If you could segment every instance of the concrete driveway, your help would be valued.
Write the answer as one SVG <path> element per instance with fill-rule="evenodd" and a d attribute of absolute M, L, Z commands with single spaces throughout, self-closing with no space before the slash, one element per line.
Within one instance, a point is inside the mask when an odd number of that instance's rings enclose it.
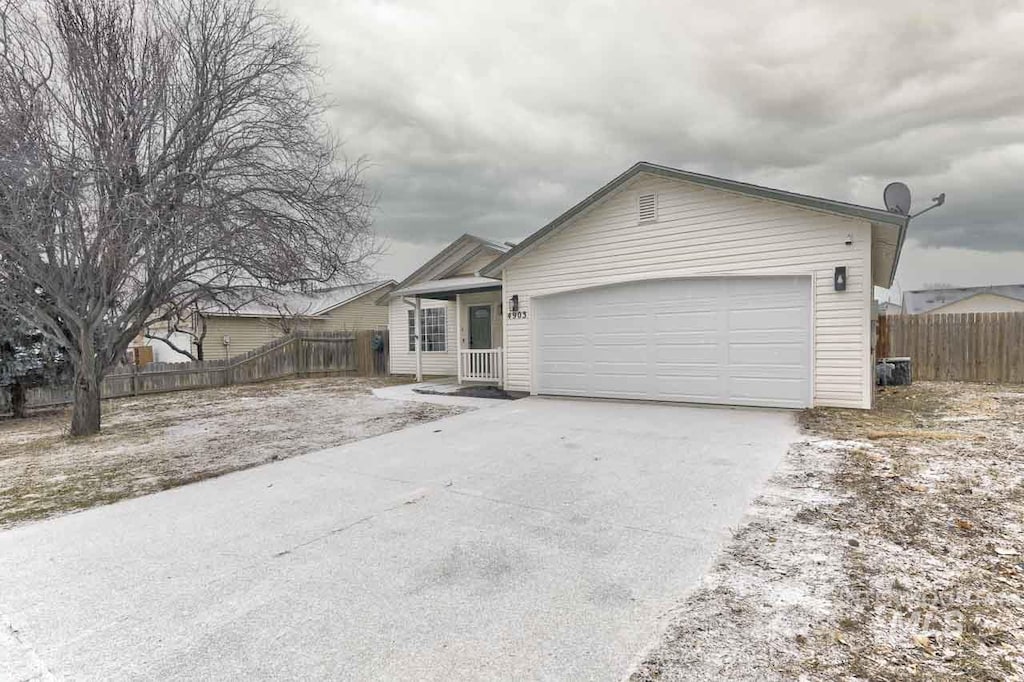
<path fill-rule="evenodd" d="M 798 434 L 792 415 L 784 412 L 528 398 L 130 501 L 0 533 L 0 678 L 59 676 L 83 679 L 331 678 L 336 679 L 618 679 L 658 631 L 665 611 L 698 580 L 725 537 Z"/>

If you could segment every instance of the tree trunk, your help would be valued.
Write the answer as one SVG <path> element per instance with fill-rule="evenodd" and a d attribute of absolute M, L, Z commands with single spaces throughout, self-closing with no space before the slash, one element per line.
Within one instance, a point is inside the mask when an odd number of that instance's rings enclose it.
<path fill-rule="evenodd" d="M 26 415 L 26 407 L 27 399 L 25 386 L 20 383 L 16 382 L 10 386 L 10 396 L 13 415 L 14 418 L 24 418 Z"/>
<path fill-rule="evenodd" d="M 83 436 L 95 434 L 100 431 L 101 415 L 101 394 L 102 370 L 97 359 L 90 342 L 83 342 L 83 352 L 75 374 L 74 399 L 71 428 L 71 436 Z"/>

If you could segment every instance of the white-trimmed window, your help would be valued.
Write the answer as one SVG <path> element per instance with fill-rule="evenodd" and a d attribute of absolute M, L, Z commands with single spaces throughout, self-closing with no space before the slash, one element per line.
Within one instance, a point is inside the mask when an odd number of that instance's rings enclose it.
<path fill-rule="evenodd" d="M 446 307 L 434 307 L 432 308 L 421 308 L 422 350 L 426 352 L 446 352 Z M 414 310 L 408 310 L 408 351 L 415 351 L 415 325 Z"/>

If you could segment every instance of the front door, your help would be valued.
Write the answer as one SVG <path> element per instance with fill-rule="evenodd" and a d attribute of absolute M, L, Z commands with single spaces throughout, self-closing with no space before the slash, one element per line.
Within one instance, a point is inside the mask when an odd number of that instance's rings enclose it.
<path fill-rule="evenodd" d="M 469 338 L 469 349 L 491 349 L 491 305 L 482 305 L 480 306 L 469 306 L 468 310 L 470 319 Z"/>

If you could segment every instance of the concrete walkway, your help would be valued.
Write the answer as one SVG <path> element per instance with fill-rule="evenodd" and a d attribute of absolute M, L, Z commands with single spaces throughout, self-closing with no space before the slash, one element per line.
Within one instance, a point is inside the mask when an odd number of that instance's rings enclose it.
<path fill-rule="evenodd" d="M 65 676 L 76 679 L 529 679 L 616 680 L 657 632 L 664 612 L 699 579 L 731 524 L 735 524 L 798 432 L 790 413 L 527 398 L 351 444 L 98 509 L 0 533 L 0 649 L 0 678 Z"/>
<path fill-rule="evenodd" d="M 487 408 L 500 406 L 508 401 L 496 399 L 449 395 L 445 393 L 457 390 L 458 386 L 454 379 L 441 379 L 439 380 L 382 387 L 373 389 L 373 394 L 382 399 L 430 403 L 435 404 L 477 408 Z M 432 391 L 427 393 L 418 392 L 422 390 Z"/>

